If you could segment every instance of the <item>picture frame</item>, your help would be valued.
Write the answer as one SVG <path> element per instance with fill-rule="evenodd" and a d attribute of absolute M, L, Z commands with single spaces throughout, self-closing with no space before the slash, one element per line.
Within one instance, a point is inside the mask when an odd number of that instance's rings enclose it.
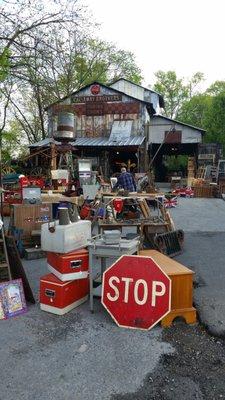
<path fill-rule="evenodd" d="M 0 319 L 6 319 L 20 315 L 26 312 L 27 310 L 26 302 L 23 287 L 22 279 L 18 279 L 0 283 Z"/>

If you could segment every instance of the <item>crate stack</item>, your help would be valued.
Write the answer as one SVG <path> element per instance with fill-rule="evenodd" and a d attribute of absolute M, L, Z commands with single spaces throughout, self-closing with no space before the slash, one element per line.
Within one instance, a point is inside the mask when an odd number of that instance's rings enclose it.
<path fill-rule="evenodd" d="M 47 266 L 49 273 L 41 277 L 40 282 L 40 308 L 45 311 L 59 315 L 63 315 L 84 302 L 88 299 L 89 289 L 89 280 L 88 276 L 89 262 L 89 254 L 86 248 L 88 240 L 91 238 L 91 221 L 78 221 L 61 225 L 57 223 L 51 226 L 47 224 L 43 224 L 41 237 L 42 245 L 42 249 L 46 251 L 47 255 Z"/>
<path fill-rule="evenodd" d="M 195 157 L 190 157 L 188 158 L 187 175 L 187 186 L 190 187 L 192 186 L 193 181 L 195 177 L 196 168 L 196 164 Z"/>

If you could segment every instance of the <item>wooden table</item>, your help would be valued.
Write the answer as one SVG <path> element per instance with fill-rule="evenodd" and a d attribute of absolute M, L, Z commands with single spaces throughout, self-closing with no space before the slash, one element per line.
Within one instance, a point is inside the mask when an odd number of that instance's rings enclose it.
<path fill-rule="evenodd" d="M 49 203 L 70 202 L 68 203 L 70 203 L 81 206 L 82 205 L 84 201 L 84 197 L 83 196 L 75 197 L 68 197 L 58 193 L 54 193 L 50 194 L 46 193 L 42 193 L 41 196 L 41 198 L 42 202 Z"/>
<path fill-rule="evenodd" d="M 191 324 L 196 322 L 196 310 L 193 306 L 193 276 L 194 272 L 176 261 L 170 258 L 155 250 L 140 250 L 139 255 L 151 257 L 170 278 L 172 282 L 171 310 L 171 312 L 161 320 L 161 325 L 165 327 L 170 326 L 176 317 L 183 317 L 187 323 Z"/>

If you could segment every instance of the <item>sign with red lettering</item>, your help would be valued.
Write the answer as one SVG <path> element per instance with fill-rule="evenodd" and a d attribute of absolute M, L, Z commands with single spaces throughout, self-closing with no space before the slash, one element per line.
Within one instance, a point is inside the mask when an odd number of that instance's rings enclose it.
<path fill-rule="evenodd" d="M 144 329 L 149 330 L 161 320 L 165 316 L 170 312 L 171 306 L 171 280 L 160 267 L 151 257 L 135 256 L 124 255 L 120 258 L 110 267 L 103 273 L 102 296 L 102 303 L 117 324 L 121 327 Z"/>

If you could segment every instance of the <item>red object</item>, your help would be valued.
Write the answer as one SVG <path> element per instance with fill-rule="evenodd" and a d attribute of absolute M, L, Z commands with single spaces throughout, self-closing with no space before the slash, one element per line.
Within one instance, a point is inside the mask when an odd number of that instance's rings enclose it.
<path fill-rule="evenodd" d="M 83 205 L 80 211 L 80 218 L 83 219 L 87 219 L 85 218 L 89 217 L 91 211 L 91 207 L 88 205 Z"/>
<path fill-rule="evenodd" d="M 88 277 L 89 260 L 89 252 L 85 249 L 79 249 L 79 250 L 65 254 L 55 253 L 51 252 L 47 252 L 47 261 L 48 269 L 56 276 L 62 281 L 66 281 L 79 279 L 83 279 Z"/>
<path fill-rule="evenodd" d="M 7 180 L 3 181 L 3 189 L 5 190 L 3 193 L 3 200 L 5 203 L 12 204 L 21 204 L 23 200 L 22 191 L 23 188 L 28 187 L 30 183 L 27 177 L 23 176 L 15 178 L 15 181 L 11 182 L 10 179 L 8 182 Z"/>
<path fill-rule="evenodd" d="M 91 90 L 90 88 L 92 94 L 95 95 L 99 94 L 100 92 L 100 85 L 96 84 L 95 84 L 91 86 Z"/>
<path fill-rule="evenodd" d="M 172 208 L 177 206 L 178 204 L 177 197 L 172 197 L 174 198 L 166 198 L 164 201 L 164 206 L 167 208 Z"/>
<path fill-rule="evenodd" d="M 30 176 L 28 177 L 29 183 L 29 185 L 33 186 L 37 186 L 41 188 L 42 189 L 45 185 L 44 179 L 42 178 L 38 178 L 34 176 L 35 177 Z"/>
<path fill-rule="evenodd" d="M 171 304 L 171 282 L 169 277 L 162 271 L 160 267 L 151 257 L 135 256 L 124 255 L 103 273 L 102 298 L 102 303 L 117 324 L 122 327 L 145 329 L 150 329 L 162 319 L 166 314 L 170 312 Z"/>
<path fill-rule="evenodd" d="M 63 315 L 84 302 L 88 299 L 89 287 L 89 282 L 88 278 L 86 279 L 76 280 L 65 282 L 63 282 L 56 277 L 52 274 L 48 274 L 40 278 L 40 308 L 45 311 L 60 315 Z"/>
<path fill-rule="evenodd" d="M 176 189 L 171 193 L 178 195 L 180 195 L 182 197 L 193 197 L 194 195 L 194 190 L 193 192 L 192 188 L 187 187 L 185 188 L 180 188 Z"/>
<path fill-rule="evenodd" d="M 121 212 L 123 207 L 123 200 L 118 198 L 117 200 L 117 198 L 113 200 L 113 205 L 114 209 L 118 212 Z"/>

